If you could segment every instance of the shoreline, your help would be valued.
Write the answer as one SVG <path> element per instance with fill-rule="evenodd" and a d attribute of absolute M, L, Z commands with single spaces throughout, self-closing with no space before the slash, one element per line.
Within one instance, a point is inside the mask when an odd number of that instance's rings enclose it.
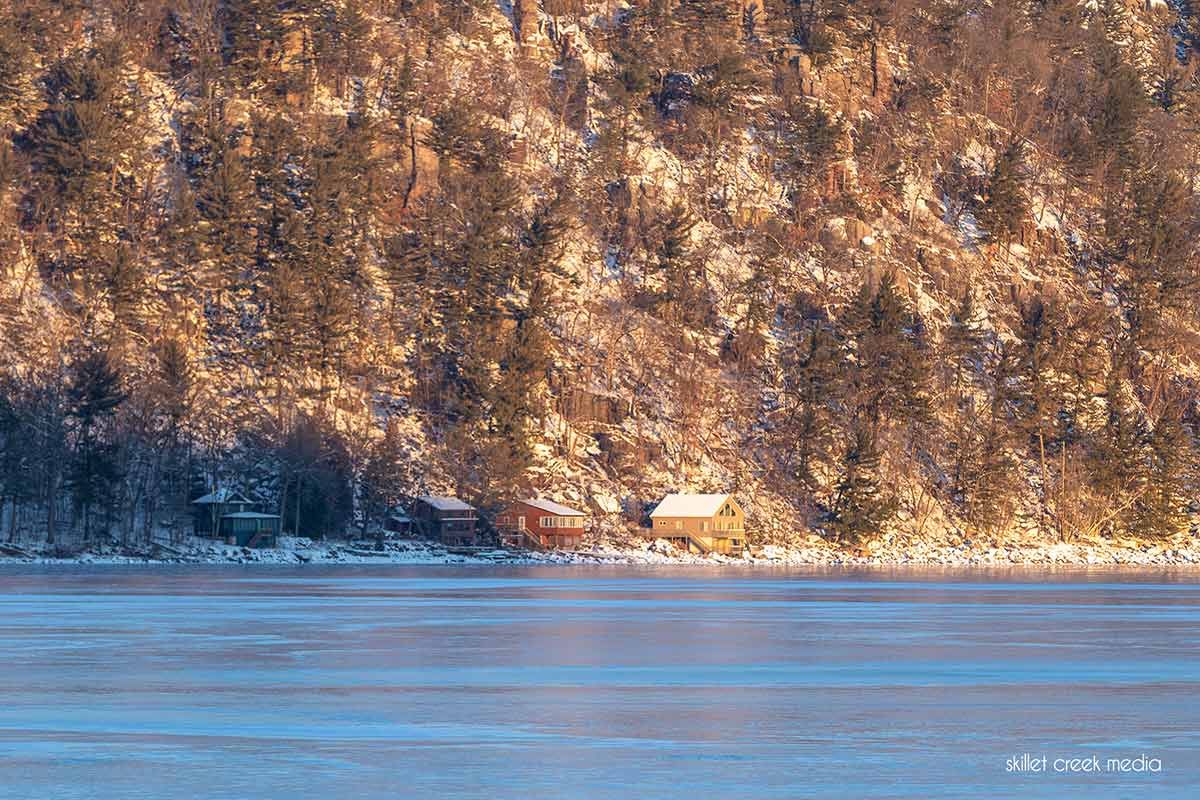
<path fill-rule="evenodd" d="M 541 552 L 494 549 L 467 553 L 451 551 L 437 544 L 410 540 L 387 542 L 383 551 L 374 549 L 375 543 L 362 541 L 315 542 L 286 537 L 281 548 L 250 549 L 195 539 L 176 545 L 123 546 L 106 542 L 67 556 L 43 546 L 31 547 L 0 543 L 0 565 L 237 565 L 256 564 L 293 566 L 347 564 L 369 564 L 399 566 L 481 565 L 550 566 L 610 565 L 641 566 L 828 567 L 902 567 L 906 566 L 975 568 L 1080 566 L 1085 567 L 1157 567 L 1200 568 L 1200 545 L 1192 542 L 1142 544 L 1120 546 L 1107 542 L 991 545 L 984 547 L 926 543 L 854 553 L 824 543 L 790 548 L 768 545 L 753 555 L 735 556 L 684 553 L 657 542 L 646 542 L 644 547 L 599 546 L 590 550 Z"/>

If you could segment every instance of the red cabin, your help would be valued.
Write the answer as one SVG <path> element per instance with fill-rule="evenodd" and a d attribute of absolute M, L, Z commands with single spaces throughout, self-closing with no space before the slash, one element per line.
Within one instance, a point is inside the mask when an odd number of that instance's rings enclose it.
<path fill-rule="evenodd" d="M 575 549 L 581 545 L 587 514 L 550 500 L 528 499 L 516 502 L 496 517 L 496 526 L 502 533 L 504 542 L 512 546 L 521 546 L 537 549 Z"/>

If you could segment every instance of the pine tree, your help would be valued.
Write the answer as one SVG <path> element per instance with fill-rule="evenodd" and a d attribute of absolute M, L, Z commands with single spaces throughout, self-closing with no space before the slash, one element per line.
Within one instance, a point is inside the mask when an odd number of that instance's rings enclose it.
<path fill-rule="evenodd" d="M 1059 367 L 1066 355 L 1067 344 L 1065 315 L 1056 303 L 1036 297 L 1019 307 L 1020 319 L 1016 333 L 1019 339 L 1015 354 L 1014 376 L 1020 380 L 1018 393 L 1014 399 L 1017 410 L 1016 421 L 1028 444 L 1028 454 L 1038 466 L 1042 515 L 1047 514 L 1051 500 L 1051 470 L 1055 446 L 1062 446 L 1065 434 L 1061 424 L 1066 420 L 1063 413 L 1064 401 L 1059 380 Z"/>
<path fill-rule="evenodd" d="M 820 323 L 812 322 L 802 327 L 782 355 L 783 384 L 772 444 L 778 455 L 787 480 L 795 483 L 802 493 L 814 494 L 820 486 L 816 470 L 831 460 L 835 436 L 836 405 L 839 397 L 843 356 L 833 333 Z"/>
<path fill-rule="evenodd" d="M 91 534 L 91 510 L 99 505 L 110 507 L 120 478 L 116 443 L 110 439 L 106 428 L 110 424 L 117 409 L 128 398 L 121 386 L 121 377 L 104 352 L 89 352 L 73 363 L 68 392 L 68 419 L 73 422 L 75 446 L 72 462 L 68 465 L 66 484 L 84 521 L 85 539 Z"/>
<path fill-rule="evenodd" d="M 101 41 L 94 49 L 73 54 L 55 66 L 46 82 L 50 103 L 34 124 L 29 136 L 34 179 L 33 216 L 37 222 L 54 226 L 60 233 L 52 267 L 64 284 L 74 283 L 75 298 L 85 307 L 103 298 L 113 265 L 112 242 L 137 239 L 136 221 L 130 210 L 141 197 L 135 168 L 144 153 L 144 133 L 141 128 L 143 101 L 125 75 L 125 49 L 116 41 Z"/>
<path fill-rule="evenodd" d="M 202 289 L 211 294 L 215 305 L 220 305 L 245 283 L 254 255 L 254 242 L 251 233 L 255 216 L 254 181 L 241 155 L 234 149 L 231 139 L 236 134 L 217 116 L 206 123 L 199 155 L 202 164 L 194 171 L 195 189 L 188 198 L 194 202 L 197 215 L 198 249 L 203 266 L 199 279 Z"/>
<path fill-rule="evenodd" d="M 982 403 L 976 403 L 974 394 L 964 399 L 953 423 L 954 461 L 952 494 L 960 505 L 967 520 L 979 530 L 996 530 L 1009 518 L 1017 492 L 1018 448 L 1021 443 L 1014 430 L 1016 400 L 1011 387 L 1018 363 L 1011 347 L 1001 346 L 999 354 L 980 366 L 979 380 L 983 394 Z"/>
<path fill-rule="evenodd" d="M 32 424 L 32 411 L 27 387 L 6 376 L 0 386 L 0 529 L 4 529 L 5 502 L 11 505 L 7 526 L 9 542 L 16 536 L 18 508 L 37 498 L 36 461 L 36 436 Z"/>
<path fill-rule="evenodd" d="M 952 314 L 944 334 L 942 352 L 939 361 L 944 368 L 943 386 L 957 400 L 965 397 L 968 393 L 971 376 L 977 372 L 982 365 L 984 342 L 982 334 L 978 328 L 977 307 L 974 292 L 969 289 L 963 293 L 956 310 Z"/>
<path fill-rule="evenodd" d="M 908 301 L 899 291 L 892 276 L 885 273 L 875 291 L 866 283 L 846 313 L 842 326 L 850 343 L 853 357 L 849 372 L 851 400 L 856 410 L 877 425 L 885 419 L 909 426 L 923 425 L 928 421 L 930 412 L 929 385 L 931 376 L 922 321 L 911 309 Z"/>
<path fill-rule="evenodd" d="M 838 542 L 856 544 L 869 535 L 879 533 L 895 512 L 895 501 L 883 492 L 880 474 L 881 456 L 875 434 L 866 420 L 859 419 L 852 423 L 849 442 L 842 458 L 841 475 L 836 489 L 829 526 Z"/>
<path fill-rule="evenodd" d="M 1149 459 L 1145 479 L 1145 488 L 1134 505 L 1131 527 L 1135 534 L 1149 538 L 1165 538 L 1187 531 L 1189 523 L 1188 507 L 1195 490 L 1195 448 L 1192 434 L 1175 415 L 1168 414 L 1157 420 L 1149 436 L 1148 445 Z"/>
<path fill-rule="evenodd" d="M 1104 427 L 1098 432 L 1089 465 L 1089 473 L 1101 496 L 1108 498 L 1114 513 L 1113 522 L 1107 526 L 1110 531 L 1120 528 L 1131 528 L 1139 497 L 1146 489 L 1146 467 L 1151 455 L 1147 452 L 1148 432 L 1140 414 L 1134 406 L 1125 386 L 1123 373 L 1115 368 L 1110 371 L 1106 383 L 1105 396 L 1107 411 Z"/>
<path fill-rule="evenodd" d="M 224 60 L 229 67 L 235 86 L 255 92 L 280 89 L 283 44 L 288 31 L 288 21 L 284 12 L 286 4 L 270 0 L 244 0 L 236 3 L 222 3 L 219 21 L 224 33 Z"/>
<path fill-rule="evenodd" d="M 1123 60 L 1118 51 L 1107 45 L 1099 47 L 1097 77 L 1104 82 L 1105 94 L 1090 122 L 1096 149 L 1107 178 L 1111 181 L 1135 167 L 1138 155 L 1136 144 L 1137 131 L 1146 101 L 1146 94 L 1137 71 Z"/>
<path fill-rule="evenodd" d="M 771 113 L 772 130 L 768 145 L 772 153 L 780 162 L 780 173 L 790 183 L 793 204 L 800 208 L 799 200 L 807 195 L 817 194 L 831 167 L 841 154 L 839 148 L 843 135 L 842 126 L 822 105 L 798 93 L 788 93 L 778 109 Z"/>
<path fill-rule="evenodd" d="M 647 266 L 647 273 L 656 280 L 651 292 L 652 304 L 664 321 L 691 330 L 701 330 L 710 318 L 714 304 L 708 286 L 704 260 L 691 244 L 692 232 L 699 221 L 683 204 L 676 203 L 658 221 L 657 245 L 653 259 Z"/>
<path fill-rule="evenodd" d="M 995 161 L 988 183 L 986 199 L 978 214 L 979 221 L 987 231 L 990 239 L 1007 244 L 1021 232 L 1021 227 L 1029 212 L 1029 200 L 1025 189 L 1026 173 L 1023 141 L 1012 139 Z"/>

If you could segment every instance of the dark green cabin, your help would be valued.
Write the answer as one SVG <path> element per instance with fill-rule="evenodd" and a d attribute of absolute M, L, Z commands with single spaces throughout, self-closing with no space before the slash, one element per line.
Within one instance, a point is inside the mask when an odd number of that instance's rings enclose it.
<path fill-rule="evenodd" d="M 275 547 L 280 529 L 281 516 L 250 511 L 243 511 L 223 515 L 220 520 L 220 538 L 230 544 L 246 547 Z"/>

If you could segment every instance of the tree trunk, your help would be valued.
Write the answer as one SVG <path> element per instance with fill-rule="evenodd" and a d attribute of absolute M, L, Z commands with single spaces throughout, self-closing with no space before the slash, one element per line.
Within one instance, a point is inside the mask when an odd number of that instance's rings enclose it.
<path fill-rule="evenodd" d="M 48 488 L 47 533 L 47 545 L 53 545 L 56 543 L 57 509 L 57 496 L 61 477 L 55 469 L 50 478 Z"/>
<path fill-rule="evenodd" d="M 301 501 L 302 477 L 297 474 L 296 489 L 296 496 L 294 514 L 293 536 L 299 537 L 299 528 Z"/>

